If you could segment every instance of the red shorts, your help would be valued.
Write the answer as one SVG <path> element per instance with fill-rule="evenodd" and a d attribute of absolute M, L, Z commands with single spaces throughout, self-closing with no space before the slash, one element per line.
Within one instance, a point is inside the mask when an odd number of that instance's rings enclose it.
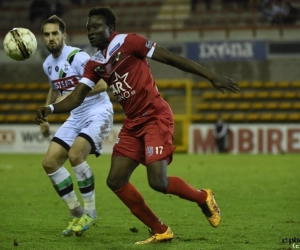
<path fill-rule="evenodd" d="M 166 108 L 157 114 L 152 114 L 144 118 L 134 120 L 126 119 L 120 132 L 116 143 L 114 146 L 112 156 L 124 156 L 132 159 L 141 164 L 146 165 L 149 163 L 159 161 L 166 159 L 171 164 L 174 149 L 173 143 L 174 123 L 173 114 L 170 108 Z"/>

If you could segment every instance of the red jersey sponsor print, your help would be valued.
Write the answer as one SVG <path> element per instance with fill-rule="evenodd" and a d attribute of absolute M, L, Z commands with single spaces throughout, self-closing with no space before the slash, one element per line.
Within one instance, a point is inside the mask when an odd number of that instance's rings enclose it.
<path fill-rule="evenodd" d="M 71 76 L 69 77 L 61 78 L 54 80 L 52 80 L 52 83 L 55 88 L 61 90 L 68 90 L 73 87 L 73 88 L 76 87 L 79 81 L 78 80 L 76 77 L 77 76 Z"/>
<path fill-rule="evenodd" d="M 127 117 L 132 118 L 148 114 L 148 110 L 155 109 L 154 99 L 160 96 L 153 78 L 146 58 L 149 52 L 156 44 L 141 36 L 134 34 L 118 34 L 114 33 L 111 37 L 111 41 L 106 50 L 97 52 L 86 65 L 84 75 L 81 81 L 91 87 L 92 87 L 102 78 L 106 81 L 111 89 L 114 96 L 120 103 Z M 160 103 L 160 109 L 169 105 L 164 101 Z"/>

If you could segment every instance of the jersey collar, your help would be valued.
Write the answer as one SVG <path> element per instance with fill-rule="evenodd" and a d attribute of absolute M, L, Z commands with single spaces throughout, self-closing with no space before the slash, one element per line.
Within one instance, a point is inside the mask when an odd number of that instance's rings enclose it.
<path fill-rule="evenodd" d="M 117 34 L 117 32 L 113 32 L 108 39 L 110 43 L 113 39 L 114 39 Z"/>

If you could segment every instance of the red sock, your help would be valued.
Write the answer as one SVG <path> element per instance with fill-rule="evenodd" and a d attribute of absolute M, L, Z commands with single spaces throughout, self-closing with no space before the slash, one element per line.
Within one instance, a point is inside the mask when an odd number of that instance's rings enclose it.
<path fill-rule="evenodd" d="M 138 191 L 132 184 L 128 183 L 128 184 L 119 189 L 115 191 L 115 193 L 123 202 L 130 210 L 133 215 L 134 215 L 148 227 L 151 229 L 154 234 L 157 233 L 163 233 L 167 230 L 167 226 L 161 222 L 148 206 L 146 204 L 143 197 L 141 195 Z"/>
<path fill-rule="evenodd" d="M 192 187 L 179 177 L 175 177 L 171 176 L 173 177 L 168 177 L 169 182 L 168 186 L 167 193 L 179 196 L 180 198 L 195 202 L 199 205 L 205 202 L 207 197 L 207 195 L 205 191 L 201 191 L 196 189 Z"/>

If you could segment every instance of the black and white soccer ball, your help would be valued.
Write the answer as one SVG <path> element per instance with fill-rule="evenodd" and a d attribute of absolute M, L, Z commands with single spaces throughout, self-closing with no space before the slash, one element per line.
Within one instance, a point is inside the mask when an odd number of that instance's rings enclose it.
<path fill-rule="evenodd" d="M 29 29 L 23 28 L 14 28 L 7 33 L 4 39 L 3 44 L 4 50 L 8 56 L 12 59 L 19 61 L 23 61 L 30 58 L 36 51 L 37 47 L 37 41 L 35 36 Z"/>

